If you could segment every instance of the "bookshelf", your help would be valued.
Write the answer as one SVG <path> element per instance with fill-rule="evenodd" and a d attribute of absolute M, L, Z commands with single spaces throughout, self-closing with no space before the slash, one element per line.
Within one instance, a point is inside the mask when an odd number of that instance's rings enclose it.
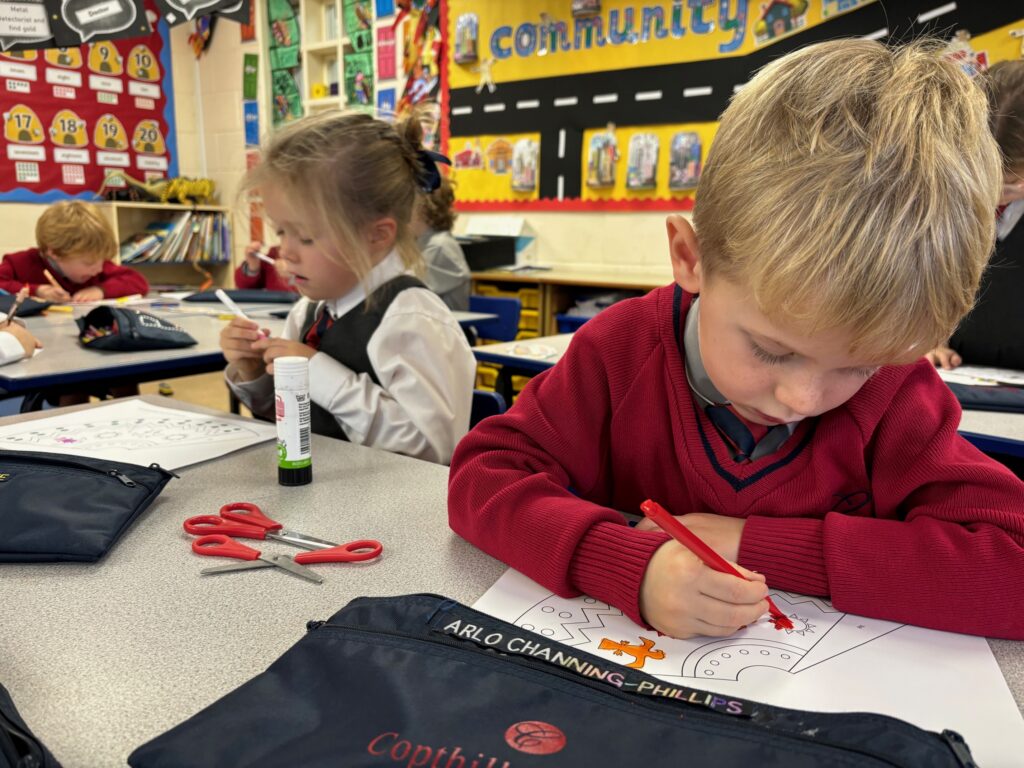
<path fill-rule="evenodd" d="M 303 74 L 302 95 L 304 114 L 313 114 L 323 111 L 353 107 L 375 112 L 376 108 L 375 96 L 368 105 L 348 104 L 345 93 L 345 55 L 355 52 L 354 42 L 344 27 L 343 10 L 344 0 L 299 0 L 298 21 L 300 27 L 301 53 Z M 393 43 L 396 75 L 382 80 L 377 71 L 376 37 L 378 29 L 393 26 L 394 14 L 387 17 L 374 19 L 369 30 L 360 33 L 370 44 L 360 49 L 369 52 L 373 66 L 373 93 L 382 87 L 400 89 L 401 52 L 400 28 Z M 368 2 L 365 7 L 373 7 Z"/>
<path fill-rule="evenodd" d="M 229 285 L 231 275 L 231 246 L 230 213 L 228 207 L 213 205 L 190 205 L 132 202 L 109 202 L 96 204 L 112 225 L 117 243 L 122 244 L 134 236 L 145 232 L 156 222 L 171 227 L 178 223 L 181 231 L 173 252 L 167 248 L 161 261 L 124 261 L 125 265 L 139 269 L 153 285 L 199 286 L 206 278 L 200 268 L 211 275 L 216 285 Z M 195 230 L 195 223 L 218 214 L 223 232 L 219 229 L 214 233 L 212 224 L 206 232 Z M 213 237 L 217 238 L 219 247 L 209 245 Z M 190 213 L 187 224 L 183 222 Z"/>

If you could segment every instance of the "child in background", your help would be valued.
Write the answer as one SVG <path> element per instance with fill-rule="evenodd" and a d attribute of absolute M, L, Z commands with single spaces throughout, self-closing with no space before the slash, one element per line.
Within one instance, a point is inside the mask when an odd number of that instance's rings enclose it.
<path fill-rule="evenodd" d="M 116 264 L 110 260 L 118 250 L 112 227 L 93 205 L 76 199 L 53 204 L 41 215 L 36 224 L 36 239 L 38 247 L 5 255 L 0 263 L 0 288 L 13 293 L 28 283 L 30 294 L 44 300 L 55 302 L 84 302 L 147 293 L 149 288 L 146 279 L 136 271 Z M 58 284 L 53 286 L 46 276 L 47 270 Z"/>
<path fill-rule="evenodd" d="M 455 198 L 452 182 L 442 176 L 439 187 L 435 191 L 418 196 L 413 226 L 413 231 L 427 269 L 424 281 L 452 310 L 465 311 L 469 309 L 470 281 L 470 270 L 461 247 L 450 233 L 456 216 L 452 208 Z"/>
<path fill-rule="evenodd" d="M 964 319 L 948 343 L 933 350 L 927 355 L 934 364 L 950 370 L 964 363 L 1024 370 L 1024 59 L 998 62 L 983 76 L 988 88 L 991 108 L 990 125 L 1003 156 L 1003 179 L 1002 194 L 997 211 L 995 252 L 983 277 L 977 296 L 978 304 Z"/>
<path fill-rule="evenodd" d="M 960 407 L 923 354 L 947 335 L 969 308 L 993 241 L 992 210 L 999 196 L 1002 163 L 988 127 L 985 94 L 957 67 L 924 42 L 895 50 L 864 40 L 835 40 L 806 47 L 766 65 L 733 99 L 723 115 L 695 196 L 694 227 L 682 216 L 670 216 L 666 227 L 675 283 L 609 308 L 583 326 L 556 367 L 532 379 L 509 412 L 483 421 L 459 444 L 450 471 L 449 514 L 454 531 L 561 596 L 590 595 L 673 637 L 729 635 L 765 614 L 768 588 L 829 597 L 839 611 L 952 631 L 1024 640 L 1024 556 L 1024 483 L 957 435 Z M 658 501 L 746 576 L 717 573 L 647 520 L 632 528 L 622 519 L 648 498 Z"/>
<path fill-rule="evenodd" d="M 251 242 L 246 249 L 244 262 L 235 270 L 235 286 L 239 289 L 260 289 L 278 291 L 296 292 L 295 286 L 290 282 L 287 266 L 280 256 L 278 246 L 273 246 L 265 253 L 274 263 L 269 265 L 255 254 L 263 253 L 263 244 L 256 242 Z"/>
<path fill-rule="evenodd" d="M 410 228 L 414 198 L 429 178 L 439 179 L 431 157 L 421 148 L 421 127 L 413 120 L 396 127 L 363 114 L 332 112 L 305 118 L 277 131 L 260 164 L 250 172 L 246 185 L 260 190 L 268 217 L 276 225 L 281 257 L 303 298 L 291 309 L 281 338 L 262 338 L 257 323 L 236 318 L 222 332 L 221 345 L 229 364 L 225 376 L 234 394 L 258 416 L 274 414 L 273 362 L 278 356 L 298 355 L 309 357 L 313 429 L 317 433 L 441 463 L 448 463 L 456 444 L 468 429 L 476 362 L 461 329 L 444 303 L 410 272 L 422 265 Z"/>

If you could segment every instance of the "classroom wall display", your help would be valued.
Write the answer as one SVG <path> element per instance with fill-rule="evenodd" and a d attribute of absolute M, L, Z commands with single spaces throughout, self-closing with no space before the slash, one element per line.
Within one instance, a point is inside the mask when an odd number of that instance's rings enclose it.
<path fill-rule="evenodd" d="M 459 207 L 463 210 L 571 209 L 678 210 L 692 207 L 695 187 L 719 117 L 733 94 L 770 60 L 808 44 L 840 37 L 861 37 L 896 43 L 925 36 L 951 39 L 957 29 L 966 29 L 978 58 L 988 62 L 1019 56 L 1020 43 L 1008 30 L 1024 25 L 1019 3 L 937 3 L 932 0 L 830 0 L 652 0 L 641 2 L 622 0 L 556 4 L 540 0 L 511 0 L 499 3 L 446 0 L 441 21 L 450 45 L 445 46 L 441 102 L 444 106 L 443 135 L 452 153 L 461 153 L 466 145 L 487 147 L 489 136 L 536 133 L 540 137 L 536 198 L 526 199 L 510 185 L 494 198 L 499 189 L 486 174 L 459 185 Z M 589 159 L 608 123 L 614 124 L 620 161 L 610 166 L 607 157 L 591 171 Z M 468 16 L 473 16 L 476 29 L 476 59 L 468 58 Z M 658 152 L 650 138 L 629 143 L 639 133 L 654 134 Z M 654 179 L 640 171 L 654 169 Z"/>
<path fill-rule="evenodd" d="M 392 27 L 377 27 L 376 34 L 377 80 L 395 79 L 397 73 L 397 67 L 395 31 Z"/>
<path fill-rule="evenodd" d="M 371 6 L 369 0 L 343 0 L 343 33 L 347 37 L 354 52 L 367 52 L 372 50 L 373 40 L 373 34 L 372 30 L 373 20 Z"/>
<path fill-rule="evenodd" d="M 0 145 L 0 201 L 47 202 L 67 197 L 93 198 L 102 185 L 107 170 L 119 169 L 134 177 L 148 180 L 177 176 L 173 91 L 167 25 L 161 21 L 149 36 L 126 39 L 104 40 L 74 47 L 0 52 L 0 91 L 6 93 L 2 112 L 3 134 Z"/>
<path fill-rule="evenodd" d="M 345 52 L 344 57 L 344 65 L 343 69 L 345 83 L 346 107 L 371 109 L 374 102 L 374 84 L 373 55 L 371 51 L 362 52 Z"/>
<path fill-rule="evenodd" d="M 440 23 L 442 4 L 437 0 L 407 0 L 396 22 L 402 23 L 403 57 L 403 74 L 405 81 L 397 109 L 401 115 L 423 101 L 436 100 L 441 77 L 442 36 Z"/>
<path fill-rule="evenodd" d="M 300 55 L 300 29 L 298 21 L 298 3 L 290 0 L 267 0 L 267 22 L 269 27 L 268 48 L 272 100 L 271 117 L 274 126 L 292 121 L 303 115 L 302 94 L 302 79 Z"/>
<path fill-rule="evenodd" d="M 450 143 L 448 153 L 452 160 L 451 175 L 460 191 L 464 185 L 493 198 L 529 201 L 538 199 L 538 182 L 540 175 L 541 138 L 539 133 L 525 133 L 476 136 L 466 140 L 456 139 Z"/>
<path fill-rule="evenodd" d="M 377 115 L 379 118 L 391 121 L 394 117 L 396 105 L 396 92 L 394 88 L 386 88 L 377 90 Z"/>

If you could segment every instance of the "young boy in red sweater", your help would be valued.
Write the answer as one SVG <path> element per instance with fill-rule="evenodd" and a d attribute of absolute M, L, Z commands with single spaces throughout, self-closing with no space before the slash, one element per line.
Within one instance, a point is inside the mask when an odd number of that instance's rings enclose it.
<path fill-rule="evenodd" d="M 149 286 L 145 278 L 135 270 L 115 264 L 110 259 L 117 253 L 117 243 L 110 225 L 94 206 L 83 201 L 69 200 L 50 205 L 36 223 L 36 238 L 38 247 L 5 255 L 0 263 L 0 288 L 14 293 L 28 283 L 32 296 L 55 302 L 84 302 L 147 293 Z M 57 285 L 50 284 L 45 271 L 52 275 Z"/>
<path fill-rule="evenodd" d="M 559 365 L 533 379 L 509 413 L 483 421 L 462 440 L 450 465 L 450 526 L 463 537 L 564 597 L 584 593 L 615 605 L 636 621 L 675 637 L 728 635 L 766 613 L 767 587 L 827 597 L 842 611 L 951 631 L 1023 639 L 1024 625 L 1024 483 L 957 435 L 960 407 L 922 354 L 946 338 L 969 308 L 994 239 L 991 211 L 1000 192 L 1000 156 L 988 128 L 984 93 L 926 43 L 892 51 L 873 41 L 845 40 L 812 45 L 772 62 L 741 90 L 724 113 L 701 179 L 692 225 L 681 216 L 668 217 L 668 239 L 675 284 L 611 307 L 580 329 Z M 629 528 L 621 513 L 636 513 L 647 497 L 658 501 L 740 570 L 747 580 L 713 571 L 647 521 Z"/>

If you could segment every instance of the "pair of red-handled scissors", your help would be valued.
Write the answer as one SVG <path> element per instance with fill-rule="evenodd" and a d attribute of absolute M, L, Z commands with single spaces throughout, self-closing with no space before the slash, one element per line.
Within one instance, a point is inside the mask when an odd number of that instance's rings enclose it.
<path fill-rule="evenodd" d="M 269 539 L 280 541 L 308 550 L 328 549 L 339 546 L 335 543 L 283 528 L 282 524 L 265 516 L 257 505 L 245 502 L 228 503 L 220 508 L 219 515 L 202 515 L 191 517 L 184 522 L 184 531 L 194 535 L 219 534 L 244 538 Z"/>
<path fill-rule="evenodd" d="M 234 541 L 226 536 L 214 534 L 201 537 L 193 542 L 192 547 L 197 554 L 233 557 L 245 561 L 203 569 L 200 574 L 212 574 L 275 566 L 320 583 L 322 579 L 303 565 L 320 563 L 369 561 L 380 556 L 383 550 L 381 543 L 375 540 L 359 540 L 330 548 L 300 553 L 294 557 L 283 555 L 263 555 L 256 550 Z"/>
<path fill-rule="evenodd" d="M 244 545 L 223 534 L 211 534 L 198 537 L 192 543 L 192 549 L 197 555 L 227 557 L 247 561 L 239 565 L 246 566 L 257 563 L 259 567 L 278 567 L 292 574 L 322 584 L 322 578 L 310 569 L 296 563 L 289 557 L 277 555 L 263 555 L 260 551 Z M 224 570 L 234 570 L 233 565 L 204 569 L 201 574 L 220 572 Z"/>

